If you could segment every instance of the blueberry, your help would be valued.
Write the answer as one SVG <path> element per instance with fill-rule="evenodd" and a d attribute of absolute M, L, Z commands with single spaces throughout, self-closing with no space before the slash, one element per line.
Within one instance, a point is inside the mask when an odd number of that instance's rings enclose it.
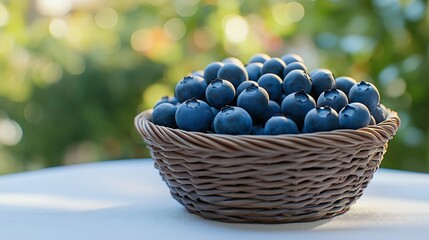
<path fill-rule="evenodd" d="M 248 78 L 251 80 L 257 81 L 261 75 L 260 73 L 262 68 L 263 64 L 258 62 L 256 62 L 248 64 L 245 68 L 248 74 Z"/>
<path fill-rule="evenodd" d="M 277 101 L 279 101 L 281 97 L 282 93 L 283 85 L 282 79 L 276 75 L 271 73 L 268 73 L 261 76 L 258 81 L 259 86 L 265 89 L 269 95 L 270 100 Z"/>
<path fill-rule="evenodd" d="M 304 61 L 302 57 L 296 54 L 286 54 L 281 57 L 281 58 L 286 64 L 290 64 L 294 62 L 299 62 L 304 63 Z"/>
<path fill-rule="evenodd" d="M 290 118 L 289 118 L 279 115 L 270 118 L 265 125 L 264 130 L 264 134 L 269 135 L 290 134 L 297 134 L 298 132 L 298 128 L 294 121 Z"/>
<path fill-rule="evenodd" d="M 277 102 L 270 100 L 267 108 L 264 112 L 260 114 L 255 116 L 256 121 L 259 123 L 264 124 L 273 116 L 277 114 L 281 114 L 281 110 L 280 106 Z"/>
<path fill-rule="evenodd" d="M 245 81 L 240 84 L 236 89 L 236 96 L 238 97 L 241 93 L 242 92 L 247 88 L 253 84 L 253 85 L 258 86 L 259 86 L 257 82 L 250 80 L 249 81 Z"/>
<path fill-rule="evenodd" d="M 335 84 L 336 88 L 342 90 L 347 96 L 349 95 L 349 91 L 351 87 L 357 83 L 355 79 L 346 76 L 342 76 L 335 79 Z"/>
<path fill-rule="evenodd" d="M 243 82 L 248 80 L 248 76 L 247 72 L 243 66 L 238 65 L 230 63 L 227 63 L 219 69 L 218 74 L 218 78 L 230 81 L 236 89 L 242 82 Z"/>
<path fill-rule="evenodd" d="M 339 112 L 344 106 L 348 104 L 348 100 L 347 96 L 343 91 L 336 89 L 332 89 L 330 90 L 326 90 L 321 94 L 320 95 L 317 101 L 317 106 L 322 107 L 327 106 L 332 108 L 336 111 Z"/>
<path fill-rule="evenodd" d="M 213 62 L 209 64 L 208 64 L 204 70 L 204 76 L 203 76 L 206 83 L 206 84 L 210 84 L 211 82 L 212 81 L 216 79 L 218 74 L 219 69 L 225 64 L 221 62 Z"/>
<path fill-rule="evenodd" d="M 283 85 L 283 90 L 286 95 L 295 92 L 302 90 L 303 90 L 307 93 L 310 93 L 312 86 L 312 82 L 309 75 L 305 72 L 302 70 L 293 70 L 284 78 Z"/>
<path fill-rule="evenodd" d="M 195 76 L 190 75 L 185 77 L 176 85 L 175 90 L 175 96 L 180 103 L 182 103 L 185 101 L 194 97 L 198 99 L 203 99 L 205 95 L 206 86 L 207 86 L 203 78 L 196 76 Z"/>
<path fill-rule="evenodd" d="M 307 133 L 317 132 L 324 131 L 330 131 L 335 130 L 339 128 L 339 120 L 338 113 L 333 109 L 329 107 L 316 107 L 309 111 L 305 117 L 303 131 Z"/>
<path fill-rule="evenodd" d="M 379 104 L 377 107 L 370 111 L 371 115 L 374 117 L 375 121 L 377 124 L 383 121 L 387 118 L 387 109 L 383 104 Z"/>
<path fill-rule="evenodd" d="M 267 73 L 271 73 L 275 74 L 281 78 L 283 78 L 283 71 L 286 66 L 286 64 L 279 58 L 275 58 L 277 57 L 273 58 L 272 58 L 264 62 L 263 66 L 261 70 L 261 75 L 263 75 Z"/>
<path fill-rule="evenodd" d="M 369 111 L 367 107 L 361 103 L 355 102 L 354 103 L 350 103 L 343 108 L 339 113 L 339 120 L 340 128 L 345 129 L 358 129 L 363 127 L 367 127 L 369 124 L 371 119 L 370 118 L 371 116 Z"/>
<path fill-rule="evenodd" d="M 237 102 L 237 106 L 242 108 L 246 110 L 250 115 L 255 116 L 264 112 L 268 106 L 269 100 L 269 96 L 267 92 L 262 88 L 252 84 L 242 92 L 240 94 L 238 97 Z"/>
<path fill-rule="evenodd" d="M 263 63 L 271 58 L 269 55 L 263 53 L 259 53 L 254 55 L 249 59 L 248 64 L 257 62 L 262 63 Z"/>
<path fill-rule="evenodd" d="M 258 125 L 254 126 L 253 126 L 251 131 L 251 135 L 264 135 L 264 127 L 260 126 L 256 126 Z"/>
<path fill-rule="evenodd" d="M 205 94 L 207 102 L 212 106 L 218 108 L 220 108 L 232 103 L 235 97 L 235 90 L 233 85 L 228 81 L 220 79 L 216 79 L 211 82 L 206 89 L 206 90 Z"/>
<path fill-rule="evenodd" d="M 151 118 L 153 123 L 157 125 L 173 128 L 177 128 L 177 125 L 175 119 L 175 114 L 177 109 L 176 105 L 175 105 L 168 103 L 161 103 L 153 110 Z"/>
<path fill-rule="evenodd" d="M 308 72 L 308 70 L 306 66 L 303 63 L 299 62 L 293 62 L 291 63 L 286 65 L 286 66 L 283 72 L 283 76 L 286 77 L 288 73 L 294 70 L 303 70 L 304 72 Z"/>
<path fill-rule="evenodd" d="M 372 84 L 368 82 L 361 81 L 361 82 L 354 85 L 352 87 L 349 92 L 349 98 L 350 102 L 359 102 L 363 104 L 371 111 L 375 109 L 379 103 L 380 99 L 380 95 L 378 89 Z"/>
<path fill-rule="evenodd" d="M 229 64 L 234 64 L 244 67 L 244 65 L 238 58 L 232 57 L 228 57 L 226 58 L 222 61 L 222 62 L 226 64 L 231 63 Z"/>
<path fill-rule="evenodd" d="M 178 98 L 167 96 L 163 96 L 154 106 L 153 108 L 155 109 L 158 106 L 163 103 L 169 103 L 173 105 L 175 105 L 180 104 L 178 100 L 176 99 Z"/>
<path fill-rule="evenodd" d="M 216 116 L 213 122 L 214 130 L 215 128 L 215 133 L 220 134 L 240 135 L 241 134 L 250 134 L 252 127 L 252 120 L 250 115 L 243 109 L 239 107 L 225 106 L 227 107 L 222 108 L 220 112 Z"/>
<path fill-rule="evenodd" d="M 376 125 L 376 121 L 374 117 L 372 116 L 371 116 L 369 125 Z"/>
<path fill-rule="evenodd" d="M 196 70 L 191 73 L 193 76 L 198 76 L 204 78 L 204 70 Z"/>
<path fill-rule="evenodd" d="M 213 114 L 213 116 L 216 116 L 218 114 L 220 110 L 214 107 L 211 107 L 211 110 Z"/>
<path fill-rule="evenodd" d="M 332 72 L 327 69 L 316 69 L 311 72 L 310 75 L 312 82 L 312 87 L 311 94 L 314 98 L 318 98 L 321 93 L 325 90 L 329 90 L 335 87 L 335 79 L 332 73 Z"/>
<path fill-rule="evenodd" d="M 175 119 L 177 124 L 180 129 L 187 131 L 205 132 L 209 130 L 214 117 L 210 106 L 205 102 L 201 100 L 197 100 L 195 97 L 191 99 L 187 100 L 180 105 L 177 110 L 175 115 Z"/>
<path fill-rule="evenodd" d="M 306 114 L 312 109 L 316 107 L 316 104 L 314 99 L 304 91 L 300 90 L 299 92 L 293 93 L 286 96 L 281 105 L 282 112 L 284 116 L 288 116 L 292 118 L 299 128 L 302 128 Z"/>

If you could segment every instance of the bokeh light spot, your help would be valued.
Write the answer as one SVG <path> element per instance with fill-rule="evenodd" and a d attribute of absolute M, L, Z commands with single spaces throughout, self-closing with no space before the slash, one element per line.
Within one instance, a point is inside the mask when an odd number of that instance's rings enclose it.
<path fill-rule="evenodd" d="M 183 17 L 189 17 L 194 15 L 197 11 L 198 7 L 197 2 L 198 4 L 199 0 L 176 0 L 175 3 L 175 9 L 177 14 Z"/>
<path fill-rule="evenodd" d="M 404 15 L 406 19 L 416 22 L 420 20 L 424 17 L 425 13 L 425 5 L 422 1 L 418 0 L 411 0 L 405 5 L 404 10 Z"/>
<path fill-rule="evenodd" d="M 41 70 L 41 76 L 44 82 L 48 84 L 54 83 L 58 81 L 62 76 L 63 72 L 62 69 L 59 64 L 51 62 L 47 64 L 43 66 L 43 67 Z"/>
<path fill-rule="evenodd" d="M 384 85 L 384 92 L 388 97 L 395 98 L 402 96 L 405 93 L 406 89 L 406 82 L 401 78 L 395 78 L 397 79 L 393 79 L 388 85 Z"/>
<path fill-rule="evenodd" d="M 341 48 L 344 52 L 352 54 L 364 52 L 370 52 L 375 46 L 374 40 L 368 37 L 357 35 L 351 35 L 344 37 L 340 42 L 340 46 Z"/>
<path fill-rule="evenodd" d="M 402 68 L 404 71 L 405 72 L 411 72 L 419 68 L 422 62 L 422 58 L 418 55 L 414 55 L 405 59 L 402 64 Z"/>
<path fill-rule="evenodd" d="M 184 37 L 184 36 L 186 32 L 186 26 L 184 22 L 181 19 L 177 18 L 171 18 L 173 19 L 169 19 L 164 25 L 164 31 L 166 36 L 172 40 L 179 40 Z"/>
<path fill-rule="evenodd" d="M 78 75 L 82 74 L 85 70 L 86 66 L 84 60 L 81 58 L 76 58 L 74 59 L 69 61 L 66 67 L 67 67 L 68 72 L 72 73 L 70 74 Z"/>
<path fill-rule="evenodd" d="M 12 146 L 15 145 L 19 143 L 22 137 L 23 133 L 21 128 L 19 124 L 15 121 L 11 119 L 1 119 L 0 122 L 0 143 L 4 145 Z"/>
<path fill-rule="evenodd" d="M 213 47 L 216 43 L 216 38 L 212 32 L 208 29 L 201 28 L 203 29 L 197 29 L 193 34 L 193 43 L 199 48 L 203 50 L 208 50 Z"/>
<path fill-rule="evenodd" d="M 6 7 L 1 3 L 0 4 L 0 27 L 4 26 L 8 23 L 9 17 L 9 13 Z"/>
<path fill-rule="evenodd" d="M 65 21 L 63 19 L 59 18 L 52 19 L 49 25 L 49 31 L 53 37 L 60 38 L 64 37 L 66 35 L 67 31 L 67 25 Z"/>
<path fill-rule="evenodd" d="M 38 10 L 40 14 L 48 16 L 61 16 L 67 13 L 71 10 L 73 2 L 73 0 L 37 0 L 36 4 L 37 10 Z"/>
<path fill-rule="evenodd" d="M 229 15 L 224 17 L 223 21 L 224 25 L 224 29 L 227 40 L 233 43 L 240 43 L 246 40 L 248 34 L 249 28 L 248 21 L 247 23 L 246 19 L 240 16 L 236 15 Z"/>
<path fill-rule="evenodd" d="M 287 25 L 296 22 L 300 21 L 304 16 L 305 14 L 305 10 L 302 4 L 301 4 L 297 2 L 291 2 L 287 3 L 279 3 L 274 6 L 272 12 L 274 20 L 279 24 L 283 25 Z"/>
<path fill-rule="evenodd" d="M 97 26 L 103 29 L 110 29 L 116 26 L 118 22 L 118 16 L 115 10 L 111 8 L 104 8 L 97 12 L 97 13 L 95 16 L 95 22 Z"/>
<path fill-rule="evenodd" d="M 152 35 L 150 31 L 146 29 L 139 29 L 132 34 L 131 39 L 131 45 L 134 50 L 140 52 L 148 50 L 153 46 L 153 39 Z"/>

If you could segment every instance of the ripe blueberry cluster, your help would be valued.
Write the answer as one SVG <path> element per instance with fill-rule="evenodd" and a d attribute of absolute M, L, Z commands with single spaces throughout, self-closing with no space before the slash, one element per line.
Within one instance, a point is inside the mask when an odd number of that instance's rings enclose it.
<path fill-rule="evenodd" d="M 152 116 L 152 122 L 158 125 L 190 131 L 207 132 L 236 135 L 244 134 L 265 135 L 308 133 L 341 129 L 356 129 L 379 123 L 385 120 L 387 116 L 387 109 L 380 101 L 380 95 L 376 87 L 371 83 L 363 81 L 358 83 L 354 79 L 344 76 L 335 78 L 332 72 L 327 69 L 316 69 L 309 72 L 302 58 L 295 54 L 287 54 L 279 58 L 260 53 L 253 55 L 245 66 L 239 59 L 231 57 L 225 59 L 221 62 L 213 62 L 207 65 L 204 70 L 196 71 L 180 80 L 175 89 L 174 97 L 164 97 L 155 104 Z"/>

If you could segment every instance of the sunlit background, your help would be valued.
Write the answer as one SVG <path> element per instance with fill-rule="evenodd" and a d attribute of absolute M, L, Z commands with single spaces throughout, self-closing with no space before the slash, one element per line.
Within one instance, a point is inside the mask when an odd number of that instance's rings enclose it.
<path fill-rule="evenodd" d="M 323 67 L 331 69 L 337 76 L 348 75 L 358 80 L 373 81 L 380 89 L 383 104 L 398 111 L 402 120 L 401 129 L 390 145 L 383 167 L 429 172 L 429 120 L 429 8 L 424 0 L 385 0 L 349 1 L 329 0 L 313 1 L 189 0 L 123 0 L 119 1 L 97 0 L 41 0 L 19 1 L 0 1 L 0 173 L 15 172 L 52 166 L 113 159 L 150 157 L 148 152 L 133 126 L 133 118 L 139 112 L 150 107 L 162 96 L 172 94 L 176 82 L 187 73 L 204 68 L 210 62 L 233 56 L 245 61 L 254 53 L 264 52 L 276 57 L 291 52 L 302 55 L 309 69 Z"/>

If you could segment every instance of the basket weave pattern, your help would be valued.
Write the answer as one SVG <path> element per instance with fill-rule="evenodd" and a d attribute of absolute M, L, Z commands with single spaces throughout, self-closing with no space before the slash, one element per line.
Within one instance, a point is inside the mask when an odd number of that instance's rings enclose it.
<path fill-rule="evenodd" d="M 135 118 L 135 125 L 149 148 L 157 169 L 169 188 L 172 196 L 189 211 L 205 218 L 229 222 L 278 223 L 309 221 L 332 217 L 347 211 L 350 207 L 362 194 L 373 174 L 379 167 L 387 148 L 388 142 L 395 135 L 400 123 L 397 113 L 390 110 L 388 119 L 377 125 L 355 130 L 340 130 L 307 134 L 267 136 L 234 136 L 191 132 L 154 125 L 150 120 L 151 109 L 142 113 Z"/>

